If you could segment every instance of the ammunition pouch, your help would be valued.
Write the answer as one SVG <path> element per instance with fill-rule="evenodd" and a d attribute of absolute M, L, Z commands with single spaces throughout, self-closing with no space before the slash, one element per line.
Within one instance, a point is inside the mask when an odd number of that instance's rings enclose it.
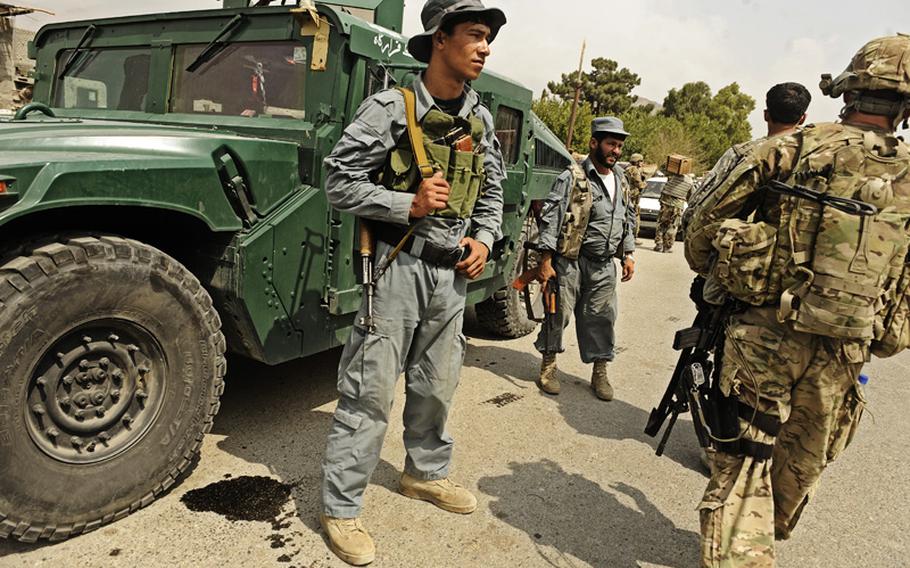
<path fill-rule="evenodd" d="M 484 168 L 485 153 L 478 151 L 483 143 L 484 129 L 483 122 L 473 114 L 467 118 L 449 115 L 436 109 L 429 110 L 419 125 L 416 120 L 416 110 L 406 105 L 407 125 L 408 133 L 390 153 L 378 177 L 378 183 L 392 190 L 415 193 L 422 179 L 441 171 L 451 188 L 446 208 L 435 212 L 433 216 L 453 218 L 469 218 L 481 193 L 485 177 Z M 429 175 L 422 171 L 414 149 L 414 144 L 421 144 L 431 171 Z"/>
<path fill-rule="evenodd" d="M 766 304 L 773 300 L 771 285 L 773 281 L 771 268 L 777 243 L 777 227 L 763 222 L 752 223 L 736 219 L 727 219 L 721 225 L 712 244 L 717 252 L 717 258 L 713 268 L 713 275 L 717 282 L 732 296 L 738 300 L 757 306 Z"/>

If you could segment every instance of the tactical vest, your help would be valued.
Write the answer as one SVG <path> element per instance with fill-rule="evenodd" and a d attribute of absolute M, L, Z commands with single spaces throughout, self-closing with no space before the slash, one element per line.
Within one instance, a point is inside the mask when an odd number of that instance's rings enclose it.
<path fill-rule="evenodd" d="M 579 255 L 590 217 L 593 200 L 590 188 L 590 183 L 584 170 L 580 165 L 573 161 L 570 167 L 572 175 L 572 187 L 570 193 L 568 207 L 560 231 L 557 248 L 558 254 L 572 260 L 576 260 Z"/>
<path fill-rule="evenodd" d="M 668 180 L 663 188 L 661 196 L 670 197 L 685 200 L 687 199 L 693 187 L 691 183 L 686 180 L 685 177 L 677 175 L 670 175 Z"/>
<path fill-rule="evenodd" d="M 377 181 L 391 190 L 415 193 L 422 179 L 433 176 L 437 172 L 442 172 L 451 188 L 446 208 L 432 213 L 433 216 L 453 218 L 467 218 L 471 216 L 484 181 L 484 163 L 485 153 L 480 150 L 484 135 L 484 123 L 472 113 L 468 118 L 449 115 L 437 109 L 429 110 L 419 124 L 416 118 L 416 106 L 413 90 L 401 88 L 400 90 L 405 98 L 407 133 L 390 153 Z M 462 134 L 470 137 L 470 152 L 458 148 L 463 145 L 455 142 Z"/>
<path fill-rule="evenodd" d="M 807 127 L 802 134 L 802 150 L 790 177 L 791 181 L 831 196 L 855 199 L 874 205 L 879 211 L 873 216 L 856 216 L 795 196 L 780 197 L 780 224 L 752 223 L 733 218 L 723 222 L 713 242 L 718 254 L 714 275 L 733 296 L 755 305 L 779 303 L 778 317 L 781 322 L 790 322 L 794 330 L 836 338 L 870 340 L 891 345 L 910 340 L 907 324 L 907 228 L 910 224 L 910 151 L 893 136 L 832 123 Z"/>

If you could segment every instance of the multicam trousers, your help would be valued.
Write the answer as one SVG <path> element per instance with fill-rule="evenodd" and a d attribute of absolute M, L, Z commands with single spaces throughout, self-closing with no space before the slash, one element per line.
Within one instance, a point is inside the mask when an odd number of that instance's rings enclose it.
<path fill-rule="evenodd" d="M 629 192 L 628 202 L 627 206 L 634 209 L 636 218 L 636 222 L 634 230 L 634 235 L 636 239 L 638 238 L 641 224 L 640 211 L 640 205 L 641 191 L 640 189 L 632 188 Z"/>
<path fill-rule="evenodd" d="M 655 249 L 669 252 L 671 250 L 676 238 L 676 234 L 679 228 L 685 204 L 684 200 L 674 197 L 662 196 L 660 200 L 660 211 L 658 217 L 655 235 Z"/>
<path fill-rule="evenodd" d="M 864 407 L 864 397 L 857 378 L 867 357 L 867 348 L 862 342 L 834 339 L 797 332 L 777 322 L 775 308 L 753 308 L 734 319 L 728 330 L 720 385 L 722 390 L 750 406 L 756 406 L 756 388 L 760 391 L 757 407 L 760 412 L 779 417 L 783 424 L 777 440 L 740 419 L 740 429 L 747 429 L 745 438 L 774 446 L 772 459 L 764 460 L 718 452 L 715 457 L 713 474 L 700 505 L 703 567 L 770 567 L 774 565 L 774 539 L 787 539 L 816 488 L 822 471 L 851 441 Z"/>

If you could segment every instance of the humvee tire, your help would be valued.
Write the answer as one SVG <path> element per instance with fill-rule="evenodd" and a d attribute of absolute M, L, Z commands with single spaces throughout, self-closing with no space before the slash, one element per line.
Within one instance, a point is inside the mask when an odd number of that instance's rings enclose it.
<path fill-rule="evenodd" d="M 523 227 L 517 247 L 517 257 L 511 270 L 507 275 L 508 285 L 498 290 L 489 298 L 475 305 L 475 311 L 478 323 L 486 330 L 502 338 L 511 339 L 522 337 L 534 331 L 538 323 L 528 318 L 527 311 L 521 295 L 518 291 L 511 287 L 511 283 L 523 272 L 525 254 L 535 254 L 525 249 L 524 244 L 528 239 L 536 238 L 536 225 L 529 219 Z M 534 290 L 537 290 L 537 284 L 532 284 Z M 531 266 L 536 263 L 532 259 Z"/>
<path fill-rule="evenodd" d="M 161 251 L 137 241 L 111 236 L 77 236 L 30 249 L 0 266 L 0 536 L 31 543 L 39 539 L 60 540 L 89 531 L 123 517 L 153 501 L 175 483 L 197 457 L 203 435 L 210 430 L 223 388 L 225 340 L 220 330 L 221 323 L 207 292 L 185 267 Z"/>

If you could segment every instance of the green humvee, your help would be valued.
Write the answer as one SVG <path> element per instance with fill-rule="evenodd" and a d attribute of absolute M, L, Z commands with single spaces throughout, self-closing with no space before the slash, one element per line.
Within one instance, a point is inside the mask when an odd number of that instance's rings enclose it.
<path fill-rule="evenodd" d="M 322 189 L 322 161 L 363 99 L 378 90 L 407 81 L 421 66 L 407 54 L 401 30 L 403 0 L 341 0 L 309 7 L 249 7 L 250 0 L 225 0 L 223 9 L 46 25 L 29 46 L 37 64 L 34 102 L 0 124 L 0 431 L 0 536 L 27 541 L 64 539 L 96 528 L 144 507 L 174 484 L 193 461 L 218 409 L 228 350 L 270 365 L 343 345 L 361 299 L 354 239 L 356 219 L 330 209 Z M 508 169 L 501 255 L 468 290 L 482 322 L 505 336 L 519 336 L 533 329 L 507 285 L 516 271 L 530 202 L 543 197 L 555 176 L 571 159 L 560 142 L 530 111 L 531 91 L 489 72 L 473 84 L 493 113 Z"/>

